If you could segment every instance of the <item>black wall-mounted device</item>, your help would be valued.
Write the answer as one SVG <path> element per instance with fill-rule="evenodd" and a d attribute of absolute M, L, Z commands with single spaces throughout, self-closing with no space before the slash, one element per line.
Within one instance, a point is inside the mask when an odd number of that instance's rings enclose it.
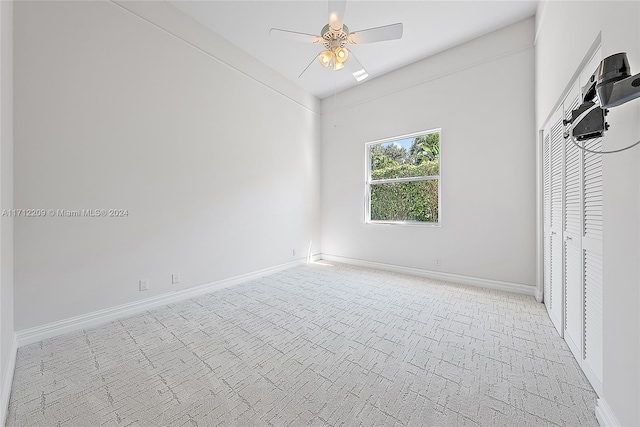
<path fill-rule="evenodd" d="M 596 86 L 596 90 L 601 104 L 601 108 L 609 108 L 617 106 L 639 97 L 640 97 L 640 74 L 631 77 L 630 68 L 626 53 L 619 53 L 610 56 L 601 61 L 598 72 L 598 82 Z"/>
<path fill-rule="evenodd" d="M 602 60 L 598 68 L 591 76 L 581 91 L 582 104 L 572 111 L 570 120 L 563 120 L 564 125 L 572 124 L 572 136 L 579 141 L 602 137 L 609 126 L 604 120 L 609 108 L 618 106 L 636 98 L 640 97 L 640 74 L 631 77 L 629 64 L 626 53 L 617 53 Z M 596 106 L 594 99 L 597 95 L 600 105 Z M 569 133 L 565 133 L 565 138 L 570 137 Z"/>

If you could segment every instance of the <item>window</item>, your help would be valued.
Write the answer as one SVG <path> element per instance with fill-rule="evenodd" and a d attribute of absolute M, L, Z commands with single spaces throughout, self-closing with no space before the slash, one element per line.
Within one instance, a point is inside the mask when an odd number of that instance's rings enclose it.
<path fill-rule="evenodd" d="M 440 175 L 440 130 L 429 131 L 366 144 L 367 177 L 366 182 L 366 222 L 382 222 L 439 225 Z"/>

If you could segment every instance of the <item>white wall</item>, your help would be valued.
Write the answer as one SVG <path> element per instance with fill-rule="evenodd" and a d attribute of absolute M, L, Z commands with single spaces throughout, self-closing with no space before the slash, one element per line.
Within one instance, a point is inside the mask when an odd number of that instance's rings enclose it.
<path fill-rule="evenodd" d="M 13 197 L 13 88 L 12 78 L 13 74 L 13 2 L 3 1 L 0 4 L 0 157 L 0 210 L 11 209 Z M 5 406 L 8 402 L 9 385 L 13 374 L 12 362 L 14 357 L 14 297 L 13 274 L 13 220 L 9 217 L 0 217 L 0 406 L 0 424 L 4 422 Z"/>
<path fill-rule="evenodd" d="M 311 241 L 315 253 L 319 247 L 320 171 L 319 167 L 320 133 L 319 102 L 165 3 L 155 2 L 113 4 L 102 2 L 21 2 L 15 5 L 15 202 L 16 208 L 59 209 L 129 209 L 127 218 L 19 218 L 15 220 L 15 323 L 18 331 L 140 299 L 285 264 L 305 256 Z M 138 279 L 150 279 L 150 291 L 138 292 Z M 181 273 L 182 284 L 171 285 L 171 273 Z"/>
<path fill-rule="evenodd" d="M 640 176 L 640 148 L 623 153 L 605 156 L 603 162 L 603 210 L 604 230 L 603 253 L 603 288 L 604 346 L 603 391 L 601 398 L 611 409 L 613 415 L 621 425 L 640 425 L 640 276 L 638 268 L 640 256 Z M 554 2 L 540 3 L 537 15 L 536 30 L 536 106 L 537 126 L 541 127 L 557 101 L 577 70 L 591 45 L 600 35 L 604 56 L 627 51 L 633 73 L 640 72 L 640 2 Z M 607 120 L 612 126 L 604 139 L 604 149 L 620 148 L 640 139 L 640 100 L 612 109 Z"/>
<path fill-rule="evenodd" d="M 534 101 L 534 22 L 531 18 L 404 68 L 323 100 L 323 126 L 322 179 L 323 203 L 322 252 L 329 255 L 534 286 L 536 279 L 536 196 Z M 364 224 L 365 142 L 433 129 L 442 128 L 441 141 L 441 227 Z M 436 265 L 435 259 L 441 259 L 441 266 Z"/>

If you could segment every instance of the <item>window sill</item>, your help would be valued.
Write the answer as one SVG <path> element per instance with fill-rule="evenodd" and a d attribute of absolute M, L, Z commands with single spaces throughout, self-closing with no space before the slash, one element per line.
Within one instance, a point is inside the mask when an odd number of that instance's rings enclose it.
<path fill-rule="evenodd" d="M 386 225 L 405 226 L 418 227 L 437 228 L 441 228 L 441 223 L 418 222 L 416 221 L 379 221 L 365 220 L 365 225 Z"/>

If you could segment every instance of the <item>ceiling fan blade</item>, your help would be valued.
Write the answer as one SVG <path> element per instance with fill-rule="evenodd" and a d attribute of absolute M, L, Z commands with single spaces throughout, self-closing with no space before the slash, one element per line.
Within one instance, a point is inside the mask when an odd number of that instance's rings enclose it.
<path fill-rule="evenodd" d="M 345 67 L 353 76 L 358 82 L 365 80 L 369 75 L 368 73 L 356 57 L 354 53 L 350 49 L 348 58 L 345 62 Z"/>
<path fill-rule="evenodd" d="M 317 53 L 312 60 L 307 66 L 300 74 L 297 78 L 301 78 L 311 67 L 314 63 L 315 62 L 317 62 L 318 57 Z"/>
<path fill-rule="evenodd" d="M 320 36 L 303 33 L 280 29 L 272 28 L 269 33 L 271 38 L 282 40 L 286 40 L 302 42 L 311 43 L 322 43 L 323 39 Z"/>
<path fill-rule="evenodd" d="M 346 7 L 346 0 L 328 0 L 329 12 L 329 26 L 334 30 L 339 31 L 342 29 Z"/>
<path fill-rule="evenodd" d="M 349 43 L 354 44 L 370 43 L 389 40 L 400 39 L 403 34 L 403 23 L 397 23 L 384 26 L 367 29 L 359 31 L 355 31 L 349 34 L 348 39 Z"/>

